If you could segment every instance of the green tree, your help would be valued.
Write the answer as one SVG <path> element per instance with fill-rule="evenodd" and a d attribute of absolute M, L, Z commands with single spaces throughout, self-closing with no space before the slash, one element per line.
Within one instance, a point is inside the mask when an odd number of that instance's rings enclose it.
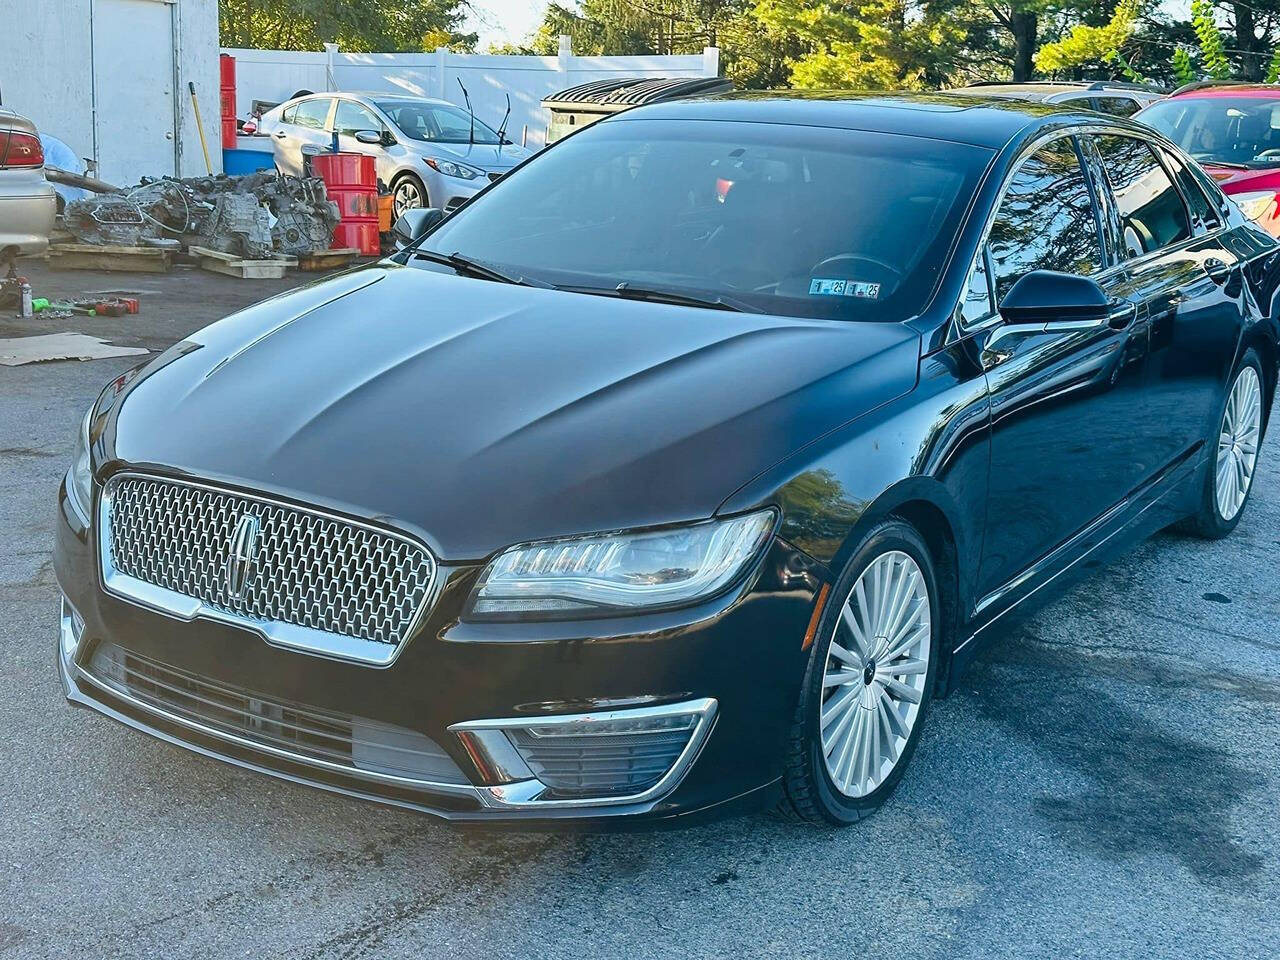
<path fill-rule="evenodd" d="M 1052 73 L 1087 64 L 1118 62 L 1122 60 L 1121 49 L 1134 33 L 1140 11 L 1140 0 L 1120 0 L 1110 20 L 1103 26 L 1080 24 L 1073 26 L 1065 37 L 1058 41 L 1045 44 L 1035 53 L 1034 64 L 1039 71 Z M 1132 72 L 1126 61 L 1122 62 Z"/>
<path fill-rule="evenodd" d="M 358 52 L 420 51 L 446 45 L 465 52 L 475 48 L 476 34 L 461 32 L 466 11 L 465 0 L 219 0 L 220 41 L 224 46 L 295 50 L 319 50 L 325 42 L 337 42 L 343 49 Z"/>
<path fill-rule="evenodd" d="M 956 69 L 956 56 L 966 35 L 962 24 L 948 18 L 953 3 L 904 0 L 831 0 L 815 3 L 810 0 L 758 0 L 752 14 L 774 34 L 797 38 L 804 52 L 793 58 L 791 84 L 797 87 L 891 89 L 936 87 L 947 82 Z"/>

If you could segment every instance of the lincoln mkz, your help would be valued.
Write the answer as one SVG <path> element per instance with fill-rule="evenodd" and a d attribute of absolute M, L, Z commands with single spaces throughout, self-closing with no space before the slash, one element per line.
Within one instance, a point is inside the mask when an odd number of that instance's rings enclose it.
<path fill-rule="evenodd" d="M 457 819 L 592 825 L 666 821 L 776 805 L 805 820 L 849 824 L 884 803 L 902 778 L 930 711 L 1003 616 L 1046 597 L 1134 540 L 1172 525 L 1208 539 L 1229 535 L 1246 509 L 1277 377 L 1276 241 L 1245 217 L 1192 161 L 1152 129 L 1089 111 L 941 96 L 741 95 L 639 107 L 581 130 L 491 184 L 452 215 L 411 210 L 398 226 L 407 246 L 388 259 L 266 301 L 206 328 L 110 383 L 82 421 L 75 460 L 60 491 L 55 571 L 63 593 L 57 664 L 67 698 L 177 746 L 291 780 Z"/>

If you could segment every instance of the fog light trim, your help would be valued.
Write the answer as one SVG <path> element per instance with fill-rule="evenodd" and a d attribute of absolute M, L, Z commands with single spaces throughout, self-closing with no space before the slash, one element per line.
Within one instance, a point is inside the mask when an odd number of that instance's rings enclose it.
<path fill-rule="evenodd" d="M 477 720 L 456 724 L 450 727 L 490 785 L 479 789 L 487 804 L 496 807 L 548 808 L 617 805 L 653 802 L 672 790 L 684 777 L 708 737 L 716 716 L 717 702 L 713 697 L 666 705 L 571 715 Z M 666 738 L 687 731 L 687 740 L 653 783 L 633 792 L 603 791 L 571 795 L 563 783 L 545 782 L 536 771 L 549 769 L 537 756 L 537 750 L 550 745 L 581 743 L 584 763 L 591 760 L 591 751 L 629 748 L 645 737 Z"/>

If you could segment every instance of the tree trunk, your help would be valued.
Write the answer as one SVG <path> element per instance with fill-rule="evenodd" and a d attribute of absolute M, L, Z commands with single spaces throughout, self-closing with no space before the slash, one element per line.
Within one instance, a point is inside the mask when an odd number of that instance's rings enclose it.
<path fill-rule="evenodd" d="M 1262 79 L 1266 64 L 1265 58 L 1257 53 L 1258 43 L 1255 31 L 1255 20 L 1253 7 L 1233 3 L 1235 43 L 1236 48 L 1252 55 L 1242 56 L 1241 75 L 1243 79 L 1258 80 Z"/>
<path fill-rule="evenodd" d="M 1031 79 L 1034 70 L 1033 59 L 1036 48 L 1037 28 L 1037 18 L 1034 12 L 1014 10 L 1011 15 L 1011 27 L 1015 43 L 1015 54 L 1013 68 L 1013 81 L 1024 82 Z"/>

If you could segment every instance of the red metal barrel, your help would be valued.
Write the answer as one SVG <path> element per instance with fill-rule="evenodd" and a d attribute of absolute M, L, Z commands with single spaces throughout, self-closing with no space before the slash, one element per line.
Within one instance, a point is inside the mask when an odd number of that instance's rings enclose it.
<path fill-rule="evenodd" d="M 328 153 L 311 157 L 311 167 L 314 173 L 325 181 L 328 198 L 338 204 L 341 220 L 335 231 L 333 248 L 355 248 L 368 257 L 380 254 L 378 218 L 376 166 L 373 157 L 351 153 Z"/>
<path fill-rule="evenodd" d="M 221 54 L 219 59 L 220 71 L 220 111 L 223 149 L 233 149 L 237 148 L 236 97 L 236 62 L 234 57 L 227 54 Z"/>

